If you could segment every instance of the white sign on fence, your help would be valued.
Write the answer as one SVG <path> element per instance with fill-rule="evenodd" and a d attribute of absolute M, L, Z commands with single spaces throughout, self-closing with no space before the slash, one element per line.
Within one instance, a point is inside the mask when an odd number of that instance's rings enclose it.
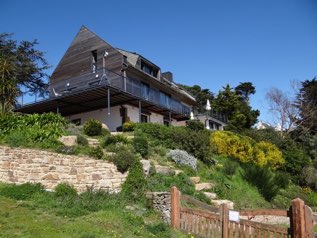
<path fill-rule="evenodd" d="M 238 211 L 235 211 L 229 210 L 229 220 L 232 221 L 236 222 L 240 222 L 240 215 Z"/>

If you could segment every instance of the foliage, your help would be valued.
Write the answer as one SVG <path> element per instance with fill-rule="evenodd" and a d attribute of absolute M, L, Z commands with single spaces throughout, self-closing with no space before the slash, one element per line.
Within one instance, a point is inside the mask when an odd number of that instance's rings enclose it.
<path fill-rule="evenodd" d="M 11 39 L 12 35 L 13 34 L 3 33 L 0 36 L 0 114 L 2 115 L 10 110 L 14 105 L 16 96 L 22 94 L 22 88 L 27 89 L 29 93 L 33 94 L 38 93 L 42 96 L 45 94 L 47 83 L 43 80 L 48 75 L 44 72 L 50 67 L 44 57 L 44 52 L 35 49 L 35 47 L 38 43 L 36 40 L 32 41 L 22 41 L 18 43 L 14 40 Z"/>
<path fill-rule="evenodd" d="M 211 146 L 214 152 L 221 155 L 229 156 L 238 160 L 243 163 L 251 162 L 259 166 L 263 166 L 268 165 L 273 168 L 277 168 L 281 166 L 285 162 L 282 155 L 281 151 L 274 145 L 270 143 L 261 141 L 257 143 L 252 139 L 250 137 L 244 136 L 227 131 L 214 131 L 211 136 Z"/>
<path fill-rule="evenodd" d="M 26 184 L 16 185 L 12 184 L 12 185 L 1 186 L 0 189 L 0 195 L 3 196 L 14 199 L 19 200 L 27 200 L 31 199 L 34 194 L 39 193 L 43 193 L 44 191 L 44 186 L 39 183 L 34 184 L 30 183 L 24 183 Z"/>
<path fill-rule="evenodd" d="M 170 150 L 167 155 L 169 157 L 177 164 L 190 166 L 192 169 L 196 170 L 196 158 L 192 156 L 185 151 L 177 149 L 175 150 Z"/>
<path fill-rule="evenodd" d="M 133 152 L 125 147 L 121 146 L 116 152 L 110 159 L 116 166 L 119 172 L 124 173 L 129 170 L 129 169 L 133 164 L 135 160 L 135 156 Z"/>
<path fill-rule="evenodd" d="M 95 147 L 91 147 L 88 152 L 88 155 L 97 159 L 103 159 L 104 155 L 104 153 L 101 147 L 99 146 Z"/>
<path fill-rule="evenodd" d="M 249 97 L 251 94 L 255 94 L 256 91 L 255 88 L 251 82 L 245 82 L 241 83 L 241 81 L 239 85 L 235 87 L 235 91 L 237 95 L 241 96 L 243 100 L 249 104 Z"/>
<path fill-rule="evenodd" d="M 224 164 L 223 163 L 223 167 L 222 169 L 225 174 L 229 176 L 233 176 L 236 172 L 239 167 L 239 163 L 238 162 L 234 160 L 228 160 L 230 159 L 226 160 Z"/>
<path fill-rule="evenodd" d="M 84 124 L 84 128 L 83 126 L 84 132 L 85 134 L 89 136 L 96 136 L 101 134 L 102 126 L 101 122 L 95 119 L 88 119 Z"/>
<path fill-rule="evenodd" d="M 123 144 L 128 144 L 129 141 L 128 140 L 126 137 L 120 134 L 116 135 L 109 135 L 104 138 L 103 146 L 108 146 L 112 144 L 122 143 Z"/>
<path fill-rule="evenodd" d="M 264 167 L 260 167 L 253 165 L 249 164 L 245 164 L 243 167 L 242 177 L 246 180 L 251 184 L 257 187 L 259 191 L 264 197 L 267 201 L 271 201 L 277 194 L 278 192 L 281 188 L 285 188 L 288 186 L 289 182 L 289 177 L 284 174 L 276 173 L 273 172 L 270 168 L 266 166 Z"/>
<path fill-rule="evenodd" d="M 156 145 L 161 145 L 167 148 L 174 149 L 179 149 L 184 150 L 207 164 L 211 161 L 209 140 L 210 134 L 209 130 L 198 131 L 194 131 L 188 128 L 184 127 L 175 127 L 171 126 L 169 127 L 162 125 L 151 123 L 138 123 L 135 131 L 136 135 L 144 135 L 152 141 Z"/>
<path fill-rule="evenodd" d="M 122 128 L 123 126 L 123 131 L 126 132 L 130 132 L 135 130 L 136 124 L 135 122 L 130 121 L 128 122 L 123 123 Z"/>
<path fill-rule="evenodd" d="M 58 153 L 64 154 L 71 155 L 75 154 L 76 150 L 75 152 L 75 147 L 73 146 L 66 146 L 63 144 L 58 145 L 55 149 L 55 151 Z"/>
<path fill-rule="evenodd" d="M 204 130 L 205 128 L 203 123 L 198 120 L 190 120 L 186 122 L 186 126 L 190 129 L 196 131 Z"/>
<path fill-rule="evenodd" d="M 140 201 L 144 200 L 145 196 L 145 190 L 147 185 L 147 181 L 146 181 L 143 169 L 143 167 L 140 161 L 136 159 L 134 159 L 131 166 L 129 170 L 129 173 L 126 179 L 126 180 L 122 186 L 122 192 L 123 196 L 128 197 L 130 202 L 131 201 Z"/>
<path fill-rule="evenodd" d="M 143 136 L 136 136 L 133 140 L 133 145 L 136 152 L 140 153 L 140 154 L 143 158 L 147 158 L 147 157 L 149 153 L 149 146 L 147 138 Z"/>
<path fill-rule="evenodd" d="M 54 195 L 58 197 L 60 197 L 77 196 L 77 192 L 75 188 L 69 184 L 67 183 L 61 183 L 57 185 L 54 190 L 55 190 L 55 191 Z"/>
<path fill-rule="evenodd" d="M 77 143 L 80 145 L 84 146 L 88 146 L 88 142 L 87 138 L 80 134 L 78 135 L 77 136 Z"/>

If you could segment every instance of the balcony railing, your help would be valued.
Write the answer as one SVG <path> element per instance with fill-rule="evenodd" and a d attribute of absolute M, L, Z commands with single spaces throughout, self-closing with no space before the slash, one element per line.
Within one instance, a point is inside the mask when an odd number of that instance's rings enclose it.
<path fill-rule="evenodd" d="M 90 73 L 82 75 L 68 79 L 62 80 L 49 86 L 49 98 L 54 98 L 71 94 L 77 92 L 90 89 L 95 87 L 102 86 L 109 86 L 130 94 L 144 100 L 146 100 L 157 105 L 164 107 L 167 109 L 189 116 L 190 114 L 191 108 L 181 103 L 181 101 L 171 97 L 155 88 L 151 87 L 147 87 L 138 80 L 130 77 L 125 77 L 107 69 L 103 68 L 98 70 L 94 73 Z M 28 104 L 42 101 L 48 98 L 37 98 L 37 100 L 30 100 L 30 96 L 26 101 L 22 96 L 21 106 Z"/>

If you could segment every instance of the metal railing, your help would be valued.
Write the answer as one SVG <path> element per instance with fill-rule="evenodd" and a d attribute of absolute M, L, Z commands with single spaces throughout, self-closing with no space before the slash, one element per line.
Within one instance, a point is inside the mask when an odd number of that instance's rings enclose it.
<path fill-rule="evenodd" d="M 151 87 L 147 87 L 143 85 L 141 81 L 130 77 L 125 77 L 116 73 L 105 68 L 100 68 L 94 73 L 89 73 L 63 80 L 57 83 L 50 85 L 48 90 L 49 98 L 54 98 L 71 94 L 77 92 L 87 90 L 99 86 L 110 86 L 137 97 L 148 101 L 179 113 L 189 116 L 190 114 L 191 108 L 181 103 L 181 101 L 171 97 L 155 88 Z M 37 96 L 37 100 L 22 100 L 21 106 L 44 100 L 48 98 L 38 98 Z"/>

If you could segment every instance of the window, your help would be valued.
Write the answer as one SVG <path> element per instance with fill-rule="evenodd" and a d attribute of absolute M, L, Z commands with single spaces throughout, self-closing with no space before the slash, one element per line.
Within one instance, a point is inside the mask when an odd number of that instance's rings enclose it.
<path fill-rule="evenodd" d="M 92 54 L 92 73 L 96 73 L 97 71 L 97 50 L 95 50 L 91 52 Z"/>
<path fill-rule="evenodd" d="M 81 125 L 81 119 L 79 118 L 80 119 L 75 119 L 71 120 L 71 124 L 72 123 L 78 126 Z"/>
<path fill-rule="evenodd" d="M 161 105 L 166 107 L 169 108 L 170 108 L 170 104 L 171 98 L 170 96 L 163 92 L 160 92 L 160 103 Z"/>
<path fill-rule="evenodd" d="M 142 83 L 141 88 L 141 93 L 143 98 L 148 100 L 149 98 L 150 88 L 148 84 Z"/>
<path fill-rule="evenodd" d="M 154 76 L 152 77 L 157 77 L 158 71 L 159 70 L 155 69 L 151 66 L 143 61 L 141 61 L 141 70 L 148 74 Z"/>
<path fill-rule="evenodd" d="M 141 122 L 143 123 L 147 123 L 148 121 L 148 116 L 144 114 L 141 114 Z"/>

